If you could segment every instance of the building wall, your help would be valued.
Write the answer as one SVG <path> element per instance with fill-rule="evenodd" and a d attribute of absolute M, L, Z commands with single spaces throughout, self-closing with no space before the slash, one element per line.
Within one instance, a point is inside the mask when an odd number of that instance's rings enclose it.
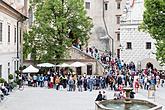
<path fill-rule="evenodd" d="M 82 74 L 87 73 L 87 65 L 92 65 L 92 73 L 90 74 L 95 75 L 103 75 L 104 71 L 104 67 L 102 66 L 100 62 L 99 62 L 95 59 L 84 52 L 74 47 L 70 47 L 72 48 L 69 48 L 68 52 L 69 52 L 65 58 L 63 59 L 58 59 L 59 61 L 69 64 L 71 64 L 75 62 L 80 62 L 85 64 L 85 66 L 82 66 L 81 69 L 81 74 L 84 75 Z M 34 65 L 34 62 L 31 60 L 25 60 L 24 62 L 24 66 L 25 65 L 27 66 L 31 64 L 32 65 Z M 75 73 L 76 71 L 76 67 L 71 67 L 74 71 Z M 55 61 L 53 61 L 51 62 L 55 64 L 57 63 L 56 59 Z"/>
<path fill-rule="evenodd" d="M 22 38 L 23 32 L 23 26 L 21 22 L 18 23 L 18 33 L 17 32 L 17 22 L 19 18 L 20 20 L 19 16 L 20 12 L 19 14 L 17 13 L 13 10 L 9 8 L 5 4 L 3 7 L 3 3 L 1 4 L 0 5 L 0 23 L 2 23 L 2 42 L 0 42 L 0 65 L 2 66 L 1 75 L 7 82 L 8 80 L 8 74 L 14 74 L 15 70 L 17 70 L 17 66 L 19 69 L 20 62 L 22 62 L 22 50 L 23 36 Z M 8 42 L 8 24 L 10 27 L 10 42 Z M 18 57 L 17 54 L 17 42 L 18 44 Z M 15 27 L 16 28 L 16 37 L 15 35 Z M 15 41 L 15 36 L 16 38 L 16 42 Z M 17 63 L 18 61 L 18 65 Z M 18 37 L 18 40 L 17 38 Z M 17 35 L 18 34 L 18 36 Z"/>
<path fill-rule="evenodd" d="M 117 24 L 117 16 L 121 16 L 122 12 L 124 8 L 124 3 L 125 5 L 126 0 L 85 0 L 85 4 L 86 2 L 90 2 L 90 9 L 86 9 L 87 11 L 87 15 L 92 18 L 94 26 L 92 30 L 92 33 L 89 40 L 89 46 L 94 46 L 99 49 L 102 50 L 106 50 L 104 49 L 111 50 L 112 50 L 112 44 L 111 40 L 107 35 L 107 34 L 103 20 L 103 8 L 104 10 L 105 22 L 106 22 L 107 28 L 109 34 L 114 40 L 114 49 L 115 55 L 117 52 L 118 47 L 119 49 L 120 42 L 121 41 L 117 40 L 117 32 L 119 32 L 120 24 Z M 118 1 L 120 4 L 120 9 L 117 9 L 117 5 Z M 107 10 L 104 9 L 105 8 L 105 3 L 107 3 Z"/>
<path fill-rule="evenodd" d="M 150 33 L 143 32 L 139 30 L 139 27 L 142 22 L 143 18 L 144 6 L 144 0 L 132 0 L 127 0 L 125 6 L 127 8 L 124 12 L 122 16 L 120 29 L 121 39 L 121 59 L 128 63 L 132 61 L 135 62 L 136 65 L 141 65 L 140 63 L 144 60 L 149 58 L 156 59 L 156 55 L 153 53 L 156 53 L 155 40 L 148 34 Z M 151 42 L 151 49 L 146 49 L 146 42 Z M 131 42 L 132 44 L 132 49 L 127 49 L 127 42 Z M 132 1 L 133 1 L 135 2 L 133 3 Z M 150 62 L 149 60 L 148 62 Z"/>
<path fill-rule="evenodd" d="M 69 51 L 68 58 L 65 58 L 69 60 L 64 61 L 69 64 L 76 62 L 76 61 L 81 62 L 85 64 L 86 64 L 86 65 L 82 67 L 82 73 L 87 73 L 87 65 L 92 65 L 92 75 L 102 75 L 104 71 L 104 69 L 102 65 L 95 59 L 89 55 L 82 51 L 76 48 L 73 47 L 69 49 Z M 76 70 L 75 67 L 74 70 Z"/>
<path fill-rule="evenodd" d="M 156 49 L 154 43 L 155 42 L 154 39 L 152 39 L 148 33 L 142 32 L 138 30 L 138 28 L 139 24 L 126 24 L 121 26 L 121 43 L 122 47 L 121 52 L 121 59 L 128 63 L 132 61 L 136 64 L 146 58 L 151 58 L 155 59 L 156 55 L 152 53 L 155 53 L 156 51 Z M 151 49 L 146 49 L 146 42 L 151 42 Z M 127 49 L 127 42 L 131 42 L 132 44 L 132 49 Z"/>
<path fill-rule="evenodd" d="M 16 57 L 17 53 L 17 45 L 18 44 L 14 43 L 14 28 L 18 27 L 17 26 L 17 20 L 1 12 L 0 13 L 0 21 L 2 24 L 2 42 L 0 42 L 0 65 L 2 65 L 2 77 L 6 79 L 8 79 L 8 67 L 9 68 L 10 68 L 10 72 L 9 73 L 14 73 L 15 69 L 14 71 L 14 61 L 16 60 L 17 56 Z M 10 43 L 8 43 L 8 25 L 10 25 Z M 10 63 L 10 67 L 8 65 L 8 63 Z"/>

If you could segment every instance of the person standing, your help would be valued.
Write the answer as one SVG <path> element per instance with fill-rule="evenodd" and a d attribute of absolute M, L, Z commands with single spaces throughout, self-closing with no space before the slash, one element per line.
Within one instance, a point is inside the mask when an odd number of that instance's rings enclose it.
<path fill-rule="evenodd" d="M 92 91 L 93 87 L 93 79 L 89 77 L 89 78 L 88 82 L 90 91 Z"/>
<path fill-rule="evenodd" d="M 44 87 L 46 87 L 47 89 L 48 85 L 48 76 L 46 74 L 44 77 Z"/>
<path fill-rule="evenodd" d="M 164 79 L 162 79 L 161 83 L 161 87 L 165 86 L 164 85 Z"/>
<path fill-rule="evenodd" d="M 43 74 L 39 77 L 40 87 L 43 87 L 44 85 L 44 79 Z"/>
<path fill-rule="evenodd" d="M 58 90 L 59 90 L 60 83 L 60 79 L 59 76 L 56 76 L 55 81 L 55 83 L 56 87 L 55 85 L 57 91 Z"/>
<path fill-rule="evenodd" d="M 87 91 L 87 78 L 85 76 L 83 82 L 84 91 Z"/>
<path fill-rule="evenodd" d="M 33 78 L 33 86 L 36 87 L 37 87 L 37 77 L 34 73 Z"/>
<path fill-rule="evenodd" d="M 139 84 L 138 79 L 135 81 L 135 92 L 138 93 Z"/>
<path fill-rule="evenodd" d="M 69 91 L 73 91 L 73 88 L 74 82 L 71 76 L 68 81 L 69 89 Z"/>
<path fill-rule="evenodd" d="M 78 79 L 77 83 L 78 89 L 78 91 L 82 92 L 82 82 L 81 75 Z"/>

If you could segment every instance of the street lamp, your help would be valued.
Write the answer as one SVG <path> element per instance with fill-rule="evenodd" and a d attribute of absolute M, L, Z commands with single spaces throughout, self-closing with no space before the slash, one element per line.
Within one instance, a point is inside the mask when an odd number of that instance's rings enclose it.
<path fill-rule="evenodd" d="M 120 43 L 119 47 L 122 52 L 124 48 Z"/>

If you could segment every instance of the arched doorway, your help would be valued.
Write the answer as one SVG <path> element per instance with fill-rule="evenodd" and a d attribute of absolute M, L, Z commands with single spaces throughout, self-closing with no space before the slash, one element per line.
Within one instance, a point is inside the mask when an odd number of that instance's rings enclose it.
<path fill-rule="evenodd" d="M 146 58 L 142 60 L 141 63 L 141 69 L 152 68 L 152 69 L 156 68 L 158 70 L 162 70 L 162 68 L 157 60 L 152 58 Z"/>
<path fill-rule="evenodd" d="M 153 64 L 150 62 L 149 61 L 146 65 L 147 70 L 149 68 L 153 69 Z"/>

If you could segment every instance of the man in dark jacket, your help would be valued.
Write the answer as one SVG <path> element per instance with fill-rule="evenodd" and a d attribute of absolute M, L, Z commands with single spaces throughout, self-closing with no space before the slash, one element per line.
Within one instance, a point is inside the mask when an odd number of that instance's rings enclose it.
<path fill-rule="evenodd" d="M 102 97 L 101 91 L 99 91 L 99 93 L 95 101 L 102 101 L 103 98 Z"/>

